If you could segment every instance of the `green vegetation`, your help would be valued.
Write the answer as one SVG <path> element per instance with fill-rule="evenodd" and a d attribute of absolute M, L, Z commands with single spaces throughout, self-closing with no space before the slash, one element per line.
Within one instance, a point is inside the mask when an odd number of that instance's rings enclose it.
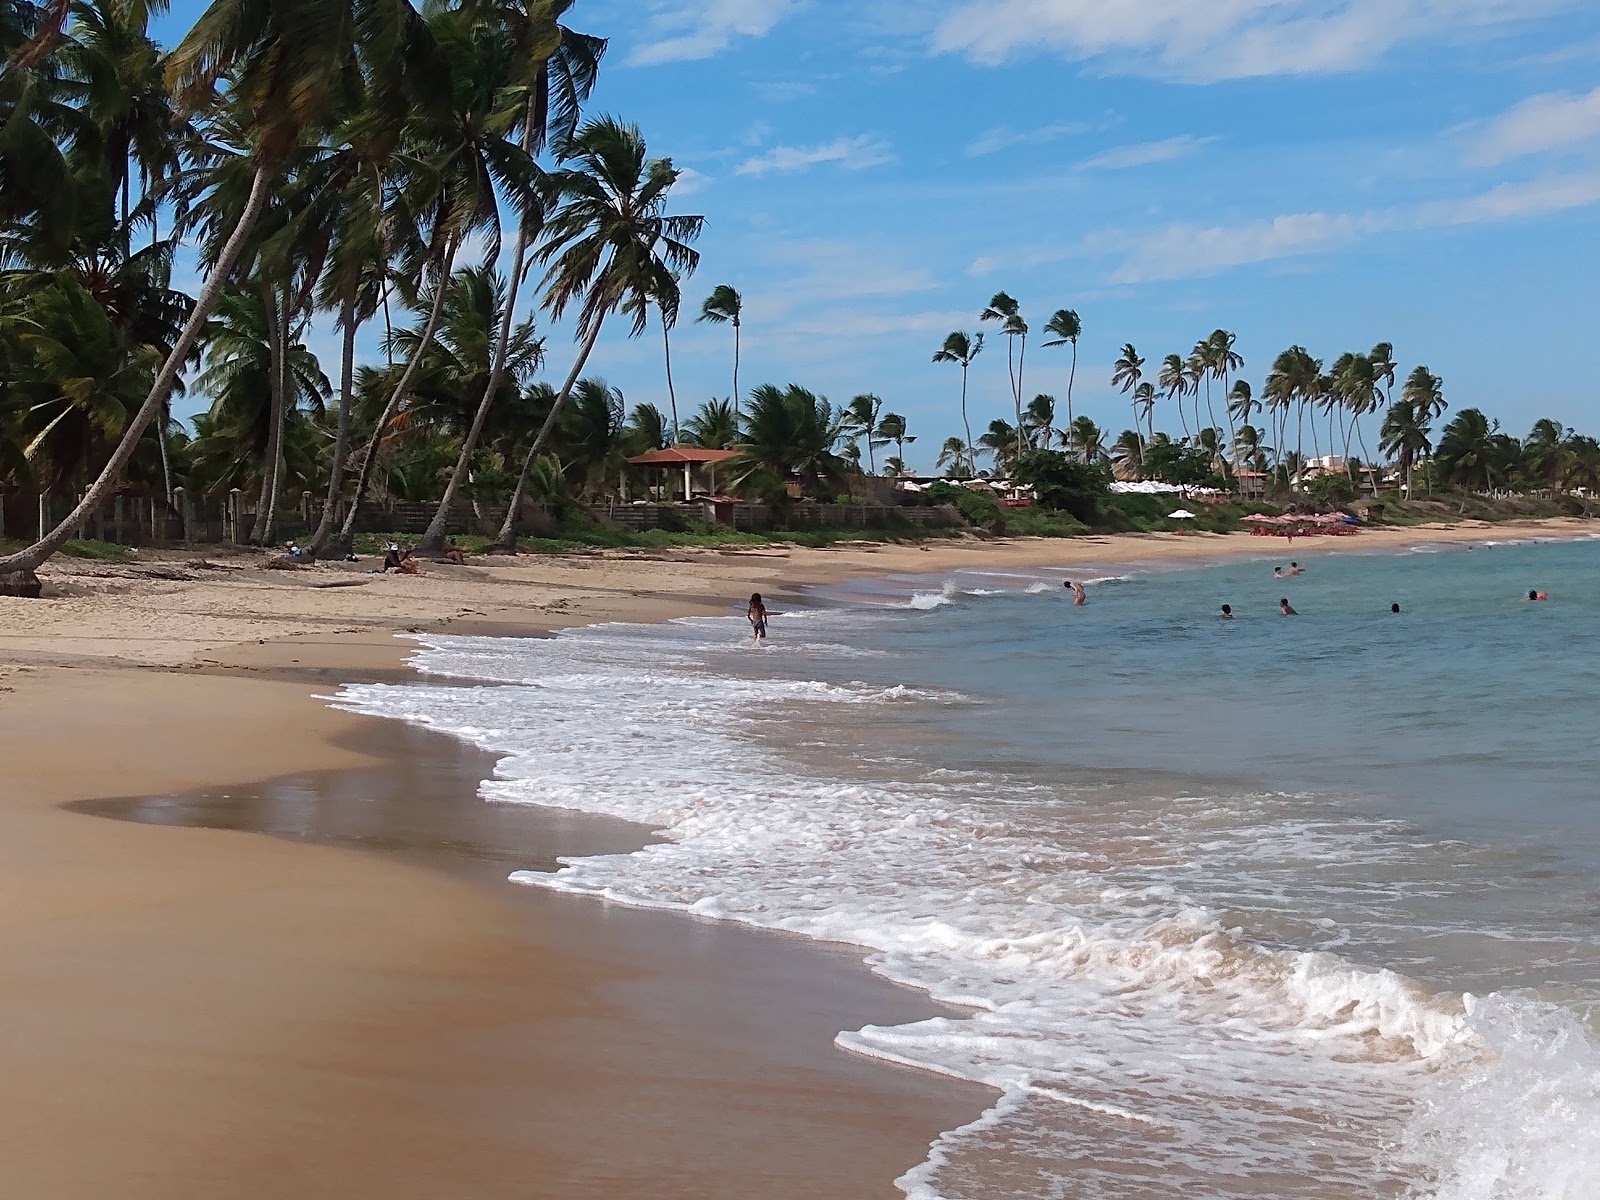
<path fill-rule="evenodd" d="M 61 553 L 67 557 L 113 563 L 125 563 L 135 561 L 137 557 L 136 551 L 125 546 L 92 539 L 70 539 L 62 546 Z M 0 538 L 0 553 L 11 553 L 25 548 L 23 543 Z"/>

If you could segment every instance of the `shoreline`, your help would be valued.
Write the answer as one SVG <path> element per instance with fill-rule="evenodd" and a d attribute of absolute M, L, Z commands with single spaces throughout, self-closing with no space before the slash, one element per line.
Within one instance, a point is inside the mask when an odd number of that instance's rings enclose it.
<path fill-rule="evenodd" d="M 749 590 L 785 591 L 869 576 L 1144 563 L 1191 567 L 1232 559 L 1371 552 L 1420 544 L 1585 536 L 1600 523 L 1568 522 L 1385 531 L 1297 546 L 1243 535 L 860 547 L 785 553 L 620 555 L 492 569 L 469 567 L 327 589 L 237 570 L 172 581 L 105 569 L 50 572 L 65 601 L 0 601 L 0 743 L 14 797 L 0 806 L 0 945 L 7 949 L 1 1012 L 17 1074 L 1 1111 L 0 1160 L 19 1195 L 156 1197 L 280 1195 L 290 1176 L 265 1169 L 290 1147 L 302 1163 L 291 1184 L 311 1197 L 377 1189 L 423 1197 L 462 1180 L 428 1171 L 480 1161 L 473 1195 L 611 1196 L 619 1183 L 574 1175 L 544 1191 L 525 1157 L 488 1161 L 516 1141 L 492 1100 L 519 1086 L 505 1063 L 504 1032 L 537 1019 L 583 1025 L 609 989 L 639 988 L 657 998 L 634 1009 L 638 1053 L 715 1019 L 682 991 L 690 971 L 639 972 L 656 939 L 729 943 L 726 929 L 651 913 L 658 933 L 592 953 L 590 899 L 557 896 L 530 922 L 527 889 L 488 888 L 386 857 L 222 832 L 86 819 L 68 803 L 223 789 L 309 772 L 373 770 L 372 719 L 339 712 L 316 697 L 342 681 L 413 679 L 399 632 L 526 636 L 573 625 L 725 612 Z M 756 1171 L 725 1192 L 699 1179 L 681 1195 L 893 1195 L 892 1180 L 917 1161 L 934 1135 L 974 1117 L 983 1104 L 954 1081 L 910 1071 L 920 1082 L 892 1131 L 868 1109 L 854 1182 L 794 1189 Z M 756 1147 L 850 1099 L 878 1098 L 902 1069 L 863 1059 L 862 1074 L 826 1102 L 814 1081 L 744 1117 Z M 812 1047 L 790 1065 L 857 1059 L 832 1047 L 837 1029 L 874 1020 L 839 962 L 823 992 L 845 1000 L 822 1048 Z M 796 956 L 813 943 L 748 932 L 773 947 L 768 1002 L 794 986 Z M 680 1060 L 651 1084 L 659 1113 L 669 1117 L 682 1102 L 661 1097 L 695 1078 L 692 1060 Z M 97 1155 L 73 1155 L 67 1137 L 93 1137 Z M 799 1150 L 781 1159 L 795 1173 L 817 1169 Z M 444 1097 L 474 1096 L 474 1102 L 445 1113 Z M 556 1071 L 569 1081 L 584 1074 L 572 1059 Z M 917 1129 L 915 1156 L 905 1159 L 907 1129 Z M 750 1069 L 751 1043 L 730 1058 Z"/>

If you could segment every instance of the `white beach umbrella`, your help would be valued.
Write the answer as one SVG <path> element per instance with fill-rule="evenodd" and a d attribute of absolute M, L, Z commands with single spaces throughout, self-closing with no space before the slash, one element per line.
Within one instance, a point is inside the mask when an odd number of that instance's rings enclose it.
<path fill-rule="evenodd" d="M 1194 519 L 1197 515 L 1185 509 L 1179 509 L 1168 515 L 1170 519 L 1178 519 L 1185 520 Z"/>

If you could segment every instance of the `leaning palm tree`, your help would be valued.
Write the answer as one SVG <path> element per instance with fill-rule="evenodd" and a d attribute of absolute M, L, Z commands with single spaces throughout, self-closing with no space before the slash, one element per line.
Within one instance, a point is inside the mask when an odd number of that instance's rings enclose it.
<path fill-rule="evenodd" d="M 1141 431 L 1134 429 L 1125 429 L 1118 437 L 1110 452 L 1111 460 L 1119 478 L 1126 479 L 1139 479 L 1142 473 L 1144 445 Z"/>
<path fill-rule="evenodd" d="M 180 97 L 182 114 L 227 105 L 244 116 L 239 126 L 249 130 L 252 171 L 248 196 L 237 221 L 208 260 L 210 267 L 182 332 L 154 380 L 145 401 L 126 426 L 121 440 L 78 504 L 57 527 L 20 552 L 0 558 L 0 575 L 12 572 L 29 574 L 64 545 L 119 481 L 149 425 L 163 409 L 247 243 L 285 163 L 308 131 L 328 122 L 367 48 L 384 45 L 386 53 L 366 60 L 366 69 L 386 87 L 393 87 L 403 65 L 414 62 L 409 50 L 414 40 L 398 6 L 367 6 L 356 0 L 256 0 L 242 7 L 241 0 L 214 0 L 167 60 L 167 78 Z"/>
<path fill-rule="evenodd" d="M 639 128 L 606 116 L 585 124 L 564 149 L 569 165 L 552 178 L 556 207 L 546 220 L 544 241 L 534 258 L 548 267 L 542 283 L 546 307 L 556 320 L 577 303 L 579 347 L 575 362 L 544 423 L 529 448 L 496 543 L 496 550 L 514 554 L 517 517 L 531 468 L 544 447 L 609 315 L 628 305 L 633 316 L 632 337 L 644 333 L 648 301 L 677 317 L 677 278 L 693 271 L 700 258 L 692 246 L 704 227 L 703 216 L 669 216 L 664 212 L 669 192 L 681 174 L 668 159 L 650 159 Z"/>
<path fill-rule="evenodd" d="M 1402 389 L 1402 399 L 1411 405 L 1417 422 L 1426 428 L 1446 411 L 1448 405 L 1443 393 L 1443 380 L 1424 365 L 1418 365 L 1409 375 Z M 1432 490 L 1432 470 L 1426 473 L 1430 495 Z M 1431 446 L 1426 456 L 1431 458 Z"/>
<path fill-rule="evenodd" d="M 895 413 L 885 413 L 878 423 L 877 435 L 883 445 L 893 442 L 896 447 L 896 454 L 893 461 L 900 462 L 900 469 L 894 474 L 905 474 L 904 447 L 907 442 L 916 442 L 916 437 L 908 434 L 906 419 L 902 415 Z"/>
<path fill-rule="evenodd" d="M 1208 356 L 1211 374 L 1219 380 L 1225 399 L 1225 415 L 1229 421 L 1228 433 L 1231 442 L 1236 432 L 1231 408 L 1226 407 L 1226 399 L 1229 395 L 1229 378 L 1244 367 L 1244 358 L 1234 350 L 1237 339 L 1237 334 L 1220 328 L 1214 331 L 1207 340 L 1209 351 Z"/>
<path fill-rule="evenodd" d="M 971 334 L 958 331 L 949 334 L 941 347 L 933 356 L 933 363 L 955 363 L 961 365 L 962 375 L 961 408 L 969 456 L 968 465 L 971 474 L 976 475 L 976 463 L 971 457 L 972 436 L 967 403 L 969 369 L 973 361 L 982 351 L 984 343 L 984 333 Z"/>
<path fill-rule="evenodd" d="M 1048 449 L 1057 434 L 1054 425 L 1056 406 L 1055 398 L 1047 394 L 1038 394 L 1028 405 L 1024 414 L 1025 429 L 1032 439 L 1037 449 Z"/>
<path fill-rule="evenodd" d="M 1416 461 L 1427 458 L 1432 452 L 1429 422 L 1412 402 L 1403 399 L 1389 406 L 1380 433 L 1379 450 L 1395 461 L 1402 474 L 1405 496 L 1408 500 L 1412 495 L 1413 472 Z"/>
<path fill-rule="evenodd" d="M 1087 416 L 1080 416 L 1074 420 L 1067 432 L 1067 439 L 1071 448 L 1077 452 L 1081 461 L 1087 464 L 1103 462 L 1107 456 L 1103 433 L 1095 422 Z"/>
<path fill-rule="evenodd" d="M 735 421 L 738 417 L 740 406 L 739 371 L 740 367 L 742 312 L 742 295 L 731 286 L 724 284 L 714 288 L 710 296 L 704 301 L 698 321 L 719 324 L 731 324 L 734 336 L 733 381 L 732 402 Z"/>
<path fill-rule="evenodd" d="M 978 445 L 993 456 L 997 475 L 1009 476 L 1014 469 L 1018 456 L 1015 449 L 1018 443 L 1017 431 L 1010 423 L 1000 418 L 992 420 L 986 432 L 979 437 Z"/>
<path fill-rule="evenodd" d="M 1066 398 L 1069 428 L 1073 423 L 1073 391 L 1077 363 L 1078 341 L 1082 331 L 1081 321 L 1075 310 L 1061 309 L 1054 313 L 1045 327 L 1045 332 L 1053 336 L 1051 340 L 1044 343 L 1045 348 L 1058 348 L 1068 344 L 1071 348 L 1071 364 Z"/>
<path fill-rule="evenodd" d="M 1133 390 L 1132 405 L 1136 421 L 1136 429 L 1142 417 L 1149 432 L 1149 439 L 1152 443 L 1156 437 L 1153 424 L 1153 416 L 1155 405 L 1155 386 L 1147 381 L 1142 381 Z"/>

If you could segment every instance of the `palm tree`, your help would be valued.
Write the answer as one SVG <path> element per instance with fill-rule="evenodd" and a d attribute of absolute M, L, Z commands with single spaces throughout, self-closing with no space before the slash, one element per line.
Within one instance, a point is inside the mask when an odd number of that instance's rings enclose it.
<path fill-rule="evenodd" d="M 715 287 L 709 297 L 704 301 L 698 321 L 719 324 L 731 324 L 734 336 L 733 385 L 732 397 L 734 417 L 738 419 L 740 404 L 739 373 L 740 366 L 742 311 L 742 295 L 731 286 L 725 284 Z"/>
<path fill-rule="evenodd" d="M 1158 379 L 1159 386 L 1165 393 L 1168 399 L 1176 402 L 1186 441 L 1189 437 L 1189 427 L 1181 400 L 1189 393 L 1191 377 L 1184 359 L 1176 354 L 1169 354 L 1164 360 Z"/>
<path fill-rule="evenodd" d="M 556 320 L 574 303 L 579 303 L 578 333 L 581 340 L 576 360 L 527 454 L 495 547 L 504 552 L 514 552 L 516 522 L 529 471 L 548 440 L 562 408 L 595 345 L 607 316 L 632 303 L 634 337 L 644 332 L 647 300 L 676 318 L 677 277 L 691 273 L 700 258 L 692 246 L 705 225 L 703 216 L 667 216 L 664 211 L 668 195 L 681 174 L 668 159 L 650 159 L 638 128 L 606 116 L 586 123 L 566 147 L 567 166 L 551 180 L 557 205 L 546 221 L 546 238 L 534 257 L 548 266 L 543 282 L 546 307 Z"/>
<path fill-rule="evenodd" d="M 1229 380 L 1232 374 L 1243 369 L 1245 359 L 1234 350 L 1237 339 L 1237 334 L 1218 328 L 1208 338 L 1208 361 L 1212 375 L 1220 381 L 1225 398 L 1229 397 Z M 1225 405 L 1225 415 L 1228 419 L 1230 445 L 1236 434 L 1232 410 Z"/>
<path fill-rule="evenodd" d="M 1080 416 L 1073 421 L 1067 433 L 1067 437 L 1070 447 L 1076 450 L 1081 460 L 1086 464 L 1104 461 L 1107 456 L 1103 433 L 1095 422 L 1087 416 Z"/>
<path fill-rule="evenodd" d="M 128 423 L 122 438 L 78 504 L 58 526 L 21 552 L 0 558 L 0 573 L 31 573 L 71 537 L 120 479 L 150 422 L 162 412 L 180 373 L 246 246 L 284 164 L 307 131 L 328 121 L 363 50 L 382 44 L 386 51 L 409 47 L 413 39 L 393 8 L 362 15 L 355 0 L 214 0 L 167 60 L 167 79 L 180 96 L 182 113 L 227 105 L 243 117 L 239 127 L 250 130 L 251 183 L 239 219 L 210 259 L 210 268 L 182 332 L 152 384 L 145 401 Z M 413 61 L 409 52 L 368 59 L 368 71 L 392 85 L 398 64 Z"/>
<path fill-rule="evenodd" d="M 1486 490 L 1493 487 L 1496 480 L 1499 451 L 1496 441 L 1498 422 L 1492 422 L 1477 408 L 1468 408 L 1460 411 L 1444 429 L 1437 451 L 1438 465 L 1444 478 L 1464 488 Z"/>
<path fill-rule="evenodd" d="M 1402 388 L 1402 399 L 1410 404 L 1415 414 L 1415 421 L 1427 428 L 1449 408 L 1443 393 L 1443 380 L 1423 365 L 1419 365 L 1411 372 Z M 1432 490 L 1432 471 L 1427 476 L 1430 495 Z M 1427 456 L 1431 458 L 1431 445 Z"/>
<path fill-rule="evenodd" d="M 1232 442 L 1232 450 L 1236 465 L 1242 465 L 1254 470 L 1260 470 L 1272 448 L 1263 441 L 1262 430 L 1246 421 L 1238 426 Z"/>
<path fill-rule="evenodd" d="M 1536 421 L 1523 443 L 1523 468 L 1528 477 L 1545 487 L 1554 488 L 1564 472 L 1566 452 L 1566 441 L 1570 432 L 1559 423 L 1546 417 Z"/>
<path fill-rule="evenodd" d="M 730 400 L 712 399 L 707 401 L 695 415 L 685 422 L 684 428 L 689 444 L 706 449 L 729 449 L 737 443 L 739 432 L 737 412 Z"/>
<path fill-rule="evenodd" d="M 1029 404 L 1024 413 L 1024 427 L 1036 449 L 1048 449 L 1055 436 L 1054 421 L 1056 406 L 1054 398 L 1047 394 L 1038 394 Z"/>
<path fill-rule="evenodd" d="M 789 481 L 798 480 L 802 494 L 817 495 L 843 475 L 843 463 L 834 450 L 845 430 L 840 414 L 834 411 L 828 401 L 794 384 L 781 389 L 773 385 L 762 385 L 751 392 L 749 411 L 745 414 L 733 487 L 740 490 L 755 490 L 780 503 L 786 498 Z"/>
<path fill-rule="evenodd" d="M 1020 440 L 1022 421 L 1022 358 L 1025 354 L 1028 326 L 1021 315 L 1019 303 L 1004 291 L 996 294 L 980 316 L 980 321 L 996 321 L 1000 323 L 1001 331 L 1008 339 L 1008 372 L 1016 417 L 1016 431 Z M 1017 354 L 1018 338 L 1021 338 L 1021 356 Z M 1022 452 L 1019 440 L 1018 455 Z M 969 444 L 971 439 L 968 429 Z"/>
<path fill-rule="evenodd" d="M 978 445 L 994 456 L 996 474 L 1008 477 L 1014 469 L 1017 457 L 1016 448 L 1018 444 L 1017 431 L 1010 423 L 1000 418 L 992 420 L 986 432 L 980 436 Z"/>
<path fill-rule="evenodd" d="M 670 443 L 666 417 L 656 405 L 644 403 L 635 407 L 629 417 L 624 433 L 628 440 L 630 452 L 636 454 L 647 453 L 667 448 Z M 552 391 L 551 400 L 553 405 L 554 395 Z"/>
<path fill-rule="evenodd" d="M 1133 393 L 1131 403 L 1134 409 L 1136 431 L 1140 428 L 1140 389 L 1143 382 L 1143 368 L 1145 361 L 1131 343 L 1125 343 L 1115 363 L 1111 382 L 1125 394 Z M 1153 409 L 1153 388 L 1151 392 L 1152 403 L 1144 415 L 1148 416 Z"/>
<path fill-rule="evenodd" d="M 1134 388 L 1132 403 L 1137 427 L 1139 419 L 1143 418 L 1148 428 L 1151 442 L 1155 437 L 1153 422 L 1153 414 L 1155 406 L 1155 386 L 1147 381 L 1142 381 Z"/>
<path fill-rule="evenodd" d="M 947 478 L 974 478 L 976 473 L 969 465 L 973 460 L 972 448 L 959 437 L 951 437 L 946 439 L 935 462 L 935 470 L 945 470 Z"/>
<path fill-rule="evenodd" d="M 1281 448 L 1285 440 L 1288 412 L 1291 405 L 1296 406 L 1299 415 L 1295 451 L 1298 472 L 1304 468 L 1303 443 L 1303 417 L 1305 405 L 1319 397 L 1321 388 L 1321 363 L 1310 355 L 1303 347 L 1296 345 L 1281 353 L 1275 361 L 1267 379 L 1264 391 L 1270 405 L 1279 413 L 1281 425 L 1276 441 Z"/>
<path fill-rule="evenodd" d="M 1068 426 L 1074 423 L 1073 402 L 1073 391 L 1077 361 L 1078 341 L 1082 331 L 1081 322 L 1076 311 L 1061 308 L 1055 312 L 1045 327 L 1045 333 L 1052 335 L 1052 340 L 1044 343 L 1046 348 L 1058 348 L 1064 345 L 1071 345 L 1071 363 L 1067 393 Z M 1131 348 L 1124 346 L 1125 351 Z"/>
<path fill-rule="evenodd" d="M 896 447 L 896 454 L 893 460 L 899 463 L 899 469 L 894 474 L 905 474 L 904 453 L 904 445 L 908 442 L 915 442 L 916 438 L 908 434 L 906 420 L 902 415 L 894 413 L 885 413 L 879 421 L 877 432 L 881 444 L 894 443 Z M 886 471 L 889 465 L 886 461 Z"/>
<path fill-rule="evenodd" d="M 1136 429 L 1124 429 L 1111 448 L 1111 461 L 1119 477 L 1137 479 L 1142 478 L 1144 444 L 1141 432 Z"/>
<path fill-rule="evenodd" d="M 1600 489 L 1600 441 L 1585 435 L 1570 435 L 1565 441 L 1565 463 L 1561 481 L 1562 486 L 1571 491 L 1581 491 L 1585 494 L 1584 507 L 1587 516 L 1590 501 Z"/>
<path fill-rule="evenodd" d="M 1379 450 L 1393 459 L 1402 473 L 1406 499 L 1411 497 L 1414 464 L 1420 458 L 1426 458 L 1432 454 L 1432 444 L 1429 437 L 1431 431 L 1428 417 L 1410 400 L 1403 398 L 1388 408 L 1380 433 Z"/>
<path fill-rule="evenodd" d="M 845 426 L 853 442 L 865 439 L 868 451 L 869 474 L 876 475 L 875 450 L 879 417 L 884 401 L 874 394 L 862 394 L 854 397 L 846 407 L 843 414 Z"/>
<path fill-rule="evenodd" d="M 971 363 L 982 352 L 984 341 L 983 332 L 972 335 L 957 331 L 949 334 L 941 347 L 933 356 L 933 363 L 955 363 L 961 365 L 962 375 L 961 408 L 969 457 L 968 465 L 971 475 L 977 474 L 975 460 L 971 456 L 972 436 L 967 404 L 968 378 Z"/>

